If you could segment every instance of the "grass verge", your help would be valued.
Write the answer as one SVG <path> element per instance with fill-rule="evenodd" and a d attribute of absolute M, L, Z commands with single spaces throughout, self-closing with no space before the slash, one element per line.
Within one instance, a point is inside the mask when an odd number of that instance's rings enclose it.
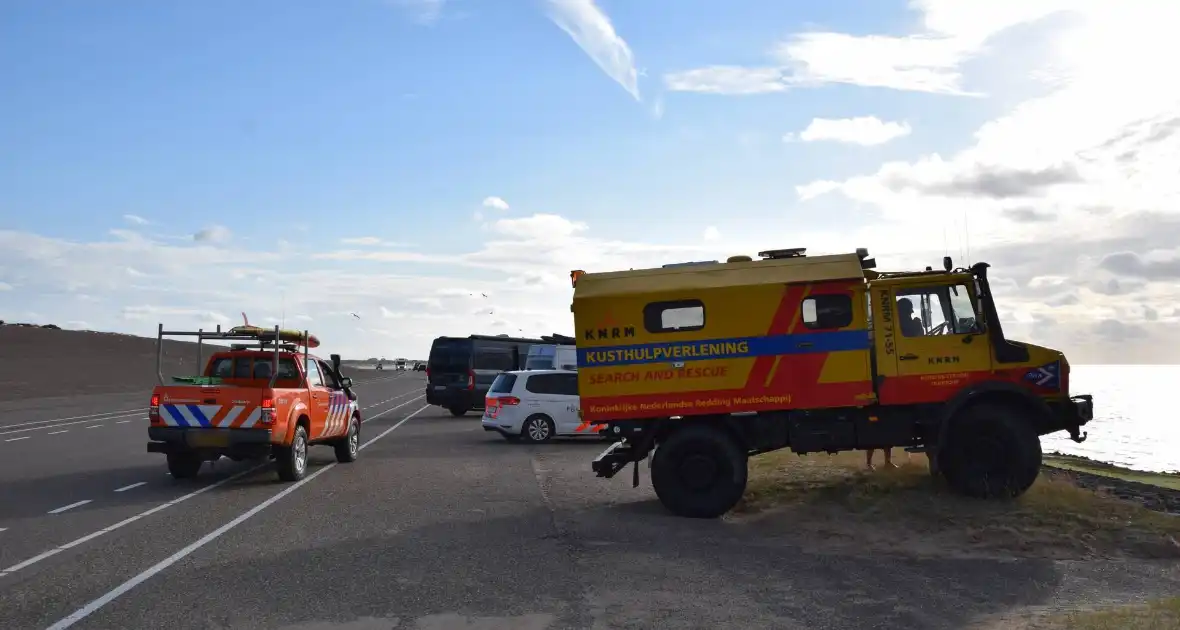
<path fill-rule="evenodd" d="M 1150 602 L 1144 605 L 1128 606 L 1091 611 L 1068 612 L 1047 618 L 1034 626 L 1038 630 L 1174 630 L 1180 627 L 1180 596 Z"/>
<path fill-rule="evenodd" d="M 751 458 L 749 486 L 730 519 L 774 523 L 781 519 L 792 533 L 814 534 L 810 541 L 822 540 L 835 545 L 846 543 L 862 550 L 878 545 L 886 551 L 940 554 L 988 552 L 1055 558 L 1102 557 L 1180 558 L 1180 518 L 1151 511 L 1137 504 L 1102 495 L 1043 475 L 1025 495 L 1012 501 L 984 501 L 959 497 L 930 476 L 925 455 L 909 455 L 895 448 L 896 468 L 884 468 L 878 452 L 876 471 L 865 471 L 863 452 L 801 457 L 784 450 Z"/>
<path fill-rule="evenodd" d="M 1049 466 L 1066 470 L 1081 472 L 1176 490 L 1180 490 L 1180 475 L 1176 474 L 1144 472 L 1128 469 L 1086 458 L 1061 454 L 1052 454 L 1044 456 L 1044 463 Z"/>

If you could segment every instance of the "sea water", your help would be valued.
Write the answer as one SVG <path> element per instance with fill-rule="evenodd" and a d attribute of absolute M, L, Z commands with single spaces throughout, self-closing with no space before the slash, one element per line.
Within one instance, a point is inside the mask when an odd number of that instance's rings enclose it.
<path fill-rule="evenodd" d="M 1180 420 L 1177 413 L 1177 400 L 1172 397 L 1180 394 L 1180 365 L 1071 365 L 1071 394 L 1093 394 L 1095 419 L 1082 428 L 1090 437 L 1081 444 L 1073 442 L 1064 431 L 1042 437 L 1043 450 L 1082 456 L 1138 470 L 1158 472 L 1180 472 Z"/>

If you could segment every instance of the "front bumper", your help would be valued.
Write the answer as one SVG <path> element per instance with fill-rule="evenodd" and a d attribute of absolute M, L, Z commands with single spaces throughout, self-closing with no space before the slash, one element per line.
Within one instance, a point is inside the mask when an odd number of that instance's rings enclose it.
<path fill-rule="evenodd" d="M 158 453 L 182 453 L 197 452 L 246 458 L 269 454 L 273 436 L 272 429 L 223 429 L 172 427 L 148 427 L 149 441 L 147 445 L 147 452 Z"/>

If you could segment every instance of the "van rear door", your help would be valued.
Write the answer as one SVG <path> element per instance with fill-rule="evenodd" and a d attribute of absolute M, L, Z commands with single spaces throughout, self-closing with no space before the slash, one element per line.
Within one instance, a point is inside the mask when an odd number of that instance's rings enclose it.
<path fill-rule="evenodd" d="M 434 340 L 427 363 L 428 380 L 431 385 L 446 386 L 467 386 L 471 368 L 472 348 L 472 339 L 440 337 Z"/>

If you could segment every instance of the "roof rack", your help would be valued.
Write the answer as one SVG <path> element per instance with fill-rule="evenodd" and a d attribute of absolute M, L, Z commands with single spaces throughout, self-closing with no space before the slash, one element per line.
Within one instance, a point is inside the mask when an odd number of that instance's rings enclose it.
<path fill-rule="evenodd" d="M 296 352 L 298 345 L 280 340 L 280 326 L 276 325 L 273 329 L 274 338 L 266 338 L 261 335 L 269 335 L 273 332 L 269 328 L 260 333 L 249 333 L 231 330 L 223 332 L 219 324 L 213 332 L 202 329 L 195 331 L 166 331 L 160 322 L 158 325 L 156 373 L 161 386 L 166 384 L 162 371 L 163 341 L 164 336 L 179 337 L 196 337 L 197 349 L 197 369 L 203 369 L 203 341 L 208 340 L 238 341 L 243 343 L 230 344 L 231 351 L 255 350 L 268 352 L 273 349 L 274 353 L 271 377 L 267 388 L 273 388 L 278 376 L 280 352 Z M 304 366 L 308 363 L 309 347 L 303 344 Z M 310 339 L 309 331 L 303 330 L 303 340 Z"/>

